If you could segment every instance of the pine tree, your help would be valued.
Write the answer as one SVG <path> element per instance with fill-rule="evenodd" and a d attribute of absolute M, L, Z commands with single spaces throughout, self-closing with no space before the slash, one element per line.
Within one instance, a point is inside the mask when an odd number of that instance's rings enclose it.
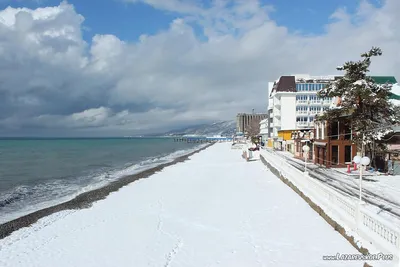
<path fill-rule="evenodd" d="M 375 151 L 378 146 L 383 148 L 379 142 L 383 137 L 392 132 L 392 126 L 398 122 L 400 118 L 397 108 L 388 100 L 391 93 L 392 84 L 377 84 L 368 74 L 372 56 L 382 56 L 382 50 L 377 47 L 373 47 L 370 51 L 361 55 L 362 59 L 356 62 L 350 61 L 336 69 L 345 72 L 344 76 L 340 77 L 318 92 L 318 98 L 332 97 L 340 100 L 338 106 L 329 109 L 318 117 L 317 120 L 322 121 L 335 121 L 344 116 L 350 122 L 353 132 L 353 141 L 360 147 L 364 144 L 369 152 L 372 160 Z"/>

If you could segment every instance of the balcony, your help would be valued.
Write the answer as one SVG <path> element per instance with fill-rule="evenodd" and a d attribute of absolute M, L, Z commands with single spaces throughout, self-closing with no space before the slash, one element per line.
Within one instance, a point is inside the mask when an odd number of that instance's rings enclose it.
<path fill-rule="evenodd" d="M 300 128 L 307 127 L 309 126 L 309 122 L 299 121 L 301 122 L 297 122 L 296 125 L 296 126 Z"/>
<path fill-rule="evenodd" d="M 296 110 L 296 115 L 308 115 L 308 111 L 306 110 L 298 110 L 297 112 Z"/>
<path fill-rule="evenodd" d="M 308 100 L 296 100 L 296 105 L 302 105 L 300 104 L 307 105 L 308 105 Z"/>

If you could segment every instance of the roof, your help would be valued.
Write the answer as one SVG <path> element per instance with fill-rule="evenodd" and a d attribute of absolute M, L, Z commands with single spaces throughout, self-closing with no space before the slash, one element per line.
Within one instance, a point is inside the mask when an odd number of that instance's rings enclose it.
<path fill-rule="evenodd" d="M 277 92 L 296 92 L 296 87 L 295 76 L 281 76 L 276 86 L 274 91 Z"/>
<path fill-rule="evenodd" d="M 375 83 L 380 84 L 390 83 L 391 84 L 396 84 L 397 82 L 395 77 L 393 76 L 371 76 L 371 77 L 374 81 Z"/>

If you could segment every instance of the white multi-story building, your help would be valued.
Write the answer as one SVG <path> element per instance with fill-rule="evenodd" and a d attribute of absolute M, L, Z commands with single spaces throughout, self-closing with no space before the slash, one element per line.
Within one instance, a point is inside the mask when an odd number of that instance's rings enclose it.
<path fill-rule="evenodd" d="M 317 92 L 329 83 L 335 79 L 335 76 L 311 76 L 307 74 L 302 74 L 300 75 L 282 76 L 274 83 L 269 95 L 269 108 L 270 118 L 272 119 L 269 130 L 272 138 L 278 137 L 278 131 L 283 130 L 309 129 L 313 128 L 315 115 L 330 107 L 332 99 L 321 99 L 317 97 Z"/>

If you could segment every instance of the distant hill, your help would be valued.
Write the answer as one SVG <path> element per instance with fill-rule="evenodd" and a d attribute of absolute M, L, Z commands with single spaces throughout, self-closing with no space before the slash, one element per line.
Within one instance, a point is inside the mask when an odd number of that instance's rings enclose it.
<path fill-rule="evenodd" d="M 236 121 L 220 121 L 222 122 L 217 122 L 209 124 L 202 124 L 183 128 L 174 130 L 161 134 L 163 136 L 182 136 L 187 135 L 208 136 L 217 135 L 228 136 L 232 136 L 236 131 Z"/>

